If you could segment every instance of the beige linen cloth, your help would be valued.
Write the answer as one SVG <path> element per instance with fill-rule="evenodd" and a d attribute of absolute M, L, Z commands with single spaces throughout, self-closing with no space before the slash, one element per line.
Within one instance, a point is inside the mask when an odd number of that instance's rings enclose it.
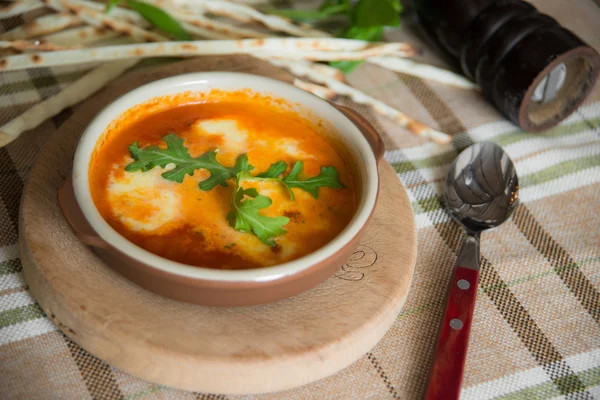
<path fill-rule="evenodd" d="M 354 86 L 455 137 L 451 145 L 426 143 L 364 107 L 346 103 L 370 117 L 386 139 L 386 156 L 409 192 L 418 226 L 419 254 L 412 286 L 403 310 L 381 343 L 352 365 L 334 376 L 287 392 L 239 397 L 181 391 L 143 381 L 100 361 L 62 335 L 31 296 L 23 278 L 18 249 L 18 211 L 20 195 L 29 170 L 41 146 L 74 111 L 69 109 L 0 150 L 0 399 L 415 399 L 423 392 L 443 307 L 443 299 L 460 243 L 461 230 L 441 208 L 442 182 L 450 164 L 460 150 L 475 141 L 490 140 L 502 146 L 515 162 L 521 185 L 521 203 L 511 221 L 483 236 L 481 254 L 482 270 L 462 393 L 462 399 L 600 399 L 600 87 L 596 87 L 584 105 L 560 125 L 542 134 L 527 134 L 505 120 L 474 91 L 459 90 L 364 64 L 348 78 Z M 80 67 L 22 71 L 0 74 L 0 125 L 41 100 L 56 93 L 86 71 Z M 534 4 L 598 48 L 600 44 L 600 7 L 591 0 L 536 0 Z M 401 37 L 417 44 L 419 39 L 401 31 L 390 35 L 389 39 Z M 426 51 L 425 57 L 436 63 L 435 57 Z"/>

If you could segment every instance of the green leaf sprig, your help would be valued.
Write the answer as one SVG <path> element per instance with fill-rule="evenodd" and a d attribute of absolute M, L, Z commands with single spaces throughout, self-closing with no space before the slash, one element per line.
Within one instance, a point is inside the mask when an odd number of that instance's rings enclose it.
<path fill-rule="evenodd" d="M 269 169 L 265 172 L 258 174 L 254 177 L 247 177 L 246 180 L 267 181 L 271 181 L 278 182 L 285 186 L 289 191 L 291 200 L 295 201 L 295 195 L 291 188 L 299 188 L 311 194 L 315 199 L 318 198 L 318 188 L 322 187 L 337 188 L 342 188 L 344 187 L 339 180 L 337 170 L 333 166 L 322 167 L 319 175 L 304 179 L 300 177 L 303 167 L 303 161 L 297 161 L 288 175 L 281 177 L 287 168 L 287 163 L 280 161 L 271 165 Z"/>
<path fill-rule="evenodd" d="M 259 214 L 260 210 L 268 207 L 272 204 L 272 200 L 268 197 L 259 194 L 256 188 L 252 188 L 244 189 L 241 185 L 241 174 L 238 175 L 232 201 L 232 207 L 227 215 L 230 226 L 239 231 L 255 234 L 262 242 L 269 246 L 275 246 L 274 238 L 287 232 L 283 226 L 290 222 L 289 218 L 283 216 L 277 217 L 269 217 Z"/>
<path fill-rule="evenodd" d="M 280 183 L 288 189 L 291 201 L 295 201 L 293 187 L 310 193 L 316 200 L 318 196 L 318 189 L 322 187 L 337 188 L 344 188 L 339 179 L 337 170 L 332 166 L 322 167 L 318 175 L 306 178 L 302 177 L 303 161 L 297 161 L 287 175 L 283 175 L 289 166 L 283 161 L 273 163 L 268 170 L 253 176 L 250 172 L 255 168 L 249 164 L 247 154 L 239 155 L 233 167 L 224 166 L 216 160 L 216 150 L 211 150 L 198 157 L 192 157 L 184 144 L 184 140 L 172 132 L 162 138 L 167 145 L 166 149 L 156 146 L 140 148 L 137 141 L 128 147 L 134 161 L 126 166 L 125 170 L 129 172 L 141 171 L 146 172 L 158 166 L 164 168 L 171 164 L 173 168 L 160 175 L 167 180 L 182 183 L 186 175 L 192 176 L 195 170 L 204 169 L 211 173 L 208 179 L 199 182 L 199 189 L 207 191 L 217 186 L 227 186 L 229 179 L 235 178 L 235 185 L 230 209 L 227 218 L 231 226 L 236 230 L 256 235 L 262 242 L 269 246 L 275 246 L 274 238 L 287 232 L 283 226 L 290 222 L 288 217 L 268 217 L 260 214 L 260 210 L 268 207 L 273 203 L 270 198 L 259 194 L 256 188 L 243 188 L 242 183 L 248 181 L 268 181 Z"/>
<path fill-rule="evenodd" d="M 236 176 L 239 172 L 252 170 L 253 166 L 249 165 L 247 155 L 243 154 L 238 157 L 236 163 L 233 167 L 225 167 L 216 160 L 216 150 L 211 150 L 196 158 L 191 157 L 187 149 L 183 144 L 184 140 L 172 132 L 161 139 L 167 144 L 166 150 L 154 145 L 141 149 L 136 141 L 128 148 L 135 161 L 125 167 L 125 171 L 132 172 L 140 170 L 146 172 L 157 166 L 164 168 L 169 164 L 175 164 L 175 168 L 165 172 L 161 176 L 168 180 L 182 183 L 186 174 L 192 176 L 197 169 L 207 169 L 211 174 L 209 178 L 199 183 L 200 190 L 208 191 L 216 186 L 227 186 L 227 180 Z"/>
<path fill-rule="evenodd" d="M 349 0 L 325 0 L 318 10 L 284 9 L 270 10 L 271 13 L 287 17 L 298 22 L 320 23 L 334 18 L 342 18 L 348 27 L 337 35 L 344 38 L 377 42 L 383 39 L 384 27 L 389 26 L 398 26 L 400 22 L 399 18 L 402 8 L 400 0 L 360 0 L 353 2 Z M 328 63 L 332 66 L 341 70 L 345 73 L 350 73 L 364 61 L 358 60 L 352 61 L 337 61 Z"/>
<path fill-rule="evenodd" d="M 117 6 L 124 2 L 128 7 L 136 11 L 146 20 L 159 29 L 171 35 L 177 39 L 186 41 L 193 39 L 190 35 L 181 25 L 178 21 L 165 11 L 160 8 L 148 3 L 137 0 L 109 0 L 106 7 L 105 11 L 107 14 Z"/>

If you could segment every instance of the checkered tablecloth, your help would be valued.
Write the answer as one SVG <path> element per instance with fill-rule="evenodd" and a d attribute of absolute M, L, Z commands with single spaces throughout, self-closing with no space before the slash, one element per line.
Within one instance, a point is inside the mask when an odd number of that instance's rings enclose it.
<path fill-rule="evenodd" d="M 30 293 L 23 278 L 18 249 L 18 219 L 20 195 L 29 170 L 44 143 L 74 111 L 67 110 L 0 150 L 0 399 L 419 399 L 424 388 L 443 308 L 443 299 L 461 240 L 461 231 L 442 208 L 442 181 L 457 152 L 474 142 L 488 140 L 503 146 L 515 163 L 520 179 L 520 203 L 511 221 L 482 236 L 481 262 L 482 270 L 461 399 L 600 399 L 600 90 L 598 86 L 583 106 L 559 126 L 539 135 L 523 132 L 505 120 L 474 91 L 457 90 L 365 64 L 348 78 L 354 86 L 455 137 L 452 143 L 446 146 L 423 141 L 364 107 L 346 102 L 370 118 L 384 137 L 387 150 L 385 158 L 394 166 L 412 201 L 418 228 L 419 252 L 414 278 L 404 309 L 381 342 L 357 362 L 332 377 L 290 391 L 266 395 L 242 396 L 190 393 L 142 381 L 99 360 L 65 337 L 43 312 Z M 0 126 L 40 100 L 60 91 L 87 69 L 78 67 L 34 70 L 0 74 Z M 533 2 L 579 34 L 584 40 L 598 47 L 600 35 L 600 7 L 588 0 Z"/>

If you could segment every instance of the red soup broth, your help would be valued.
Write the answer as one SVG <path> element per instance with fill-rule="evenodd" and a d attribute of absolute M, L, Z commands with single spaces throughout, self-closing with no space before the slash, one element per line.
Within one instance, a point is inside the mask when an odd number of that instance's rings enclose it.
<path fill-rule="evenodd" d="M 286 107 L 283 101 L 245 91 L 233 92 L 213 92 L 191 98 L 180 96 L 158 98 L 129 110 L 109 126 L 96 147 L 90 164 L 89 177 L 92 198 L 102 217 L 120 234 L 143 249 L 165 258 L 191 265 L 221 269 L 243 269 L 275 265 L 307 255 L 329 242 L 345 228 L 355 213 L 358 201 L 356 175 L 343 147 L 325 134 L 322 125 L 312 123 Z M 272 205 L 259 211 L 262 215 L 270 217 L 285 216 L 291 221 L 282 227 L 288 232 L 275 238 L 275 246 L 267 246 L 253 234 L 237 231 L 231 227 L 226 217 L 231 207 L 235 179 L 229 179 L 227 187 L 217 186 L 206 192 L 197 185 L 211 175 L 207 170 L 196 170 L 192 176 L 186 175 L 181 184 L 161 177 L 165 169 L 156 166 L 149 171 L 126 172 L 125 167 L 134 161 L 127 147 L 136 141 L 141 149 L 151 145 L 167 148 L 162 138 L 172 132 L 182 139 L 192 158 L 217 148 L 217 161 L 226 166 L 233 166 L 238 156 L 245 153 L 256 174 L 267 170 L 272 163 L 283 161 L 287 163 L 287 175 L 296 161 L 304 162 L 302 177 L 317 176 L 323 166 L 335 166 L 344 188 L 318 188 L 318 199 L 298 188 L 292 189 L 296 199 L 292 201 L 286 188 L 278 182 L 243 182 L 243 188 L 253 187 L 272 200 Z"/>

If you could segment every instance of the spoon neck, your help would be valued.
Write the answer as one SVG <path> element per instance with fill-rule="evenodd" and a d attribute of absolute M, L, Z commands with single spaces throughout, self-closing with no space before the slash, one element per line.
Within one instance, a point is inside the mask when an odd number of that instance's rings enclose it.
<path fill-rule="evenodd" d="M 480 234 L 473 232 L 469 232 L 465 237 L 460 251 L 457 258 L 456 265 L 478 271 L 480 267 L 479 262 L 479 258 Z"/>

